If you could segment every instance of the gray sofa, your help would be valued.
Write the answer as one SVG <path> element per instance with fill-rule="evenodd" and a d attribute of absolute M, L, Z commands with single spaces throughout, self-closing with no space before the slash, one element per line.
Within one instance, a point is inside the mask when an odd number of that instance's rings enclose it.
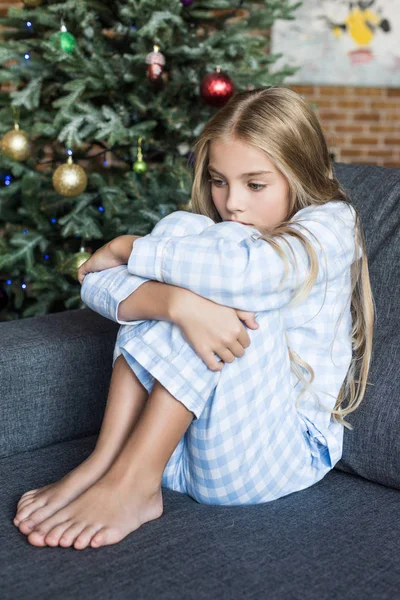
<path fill-rule="evenodd" d="M 345 430 L 343 457 L 331 472 L 313 487 L 262 505 L 231 507 L 202 505 L 182 494 L 163 488 L 164 514 L 160 519 L 147 523 L 115 545 L 77 551 L 73 548 L 33 547 L 13 524 L 17 501 L 24 492 L 59 479 L 91 453 L 100 427 L 111 376 L 113 348 L 119 325 L 85 308 L 0 324 L 0 475 L 1 479 L 0 590 L 1 600 L 93 598 L 97 600 L 143 599 L 257 599 L 280 600 L 369 599 L 400 599 L 400 520 L 399 265 L 400 230 L 399 225 L 400 170 L 373 166 L 336 164 L 335 171 L 359 212 L 365 232 L 372 286 L 377 310 L 373 355 L 366 396 L 359 409 L 348 417 L 355 431 Z"/>

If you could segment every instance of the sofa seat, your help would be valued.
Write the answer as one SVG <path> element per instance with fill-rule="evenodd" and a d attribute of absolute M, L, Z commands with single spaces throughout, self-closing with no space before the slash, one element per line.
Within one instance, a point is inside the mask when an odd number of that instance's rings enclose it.
<path fill-rule="evenodd" d="M 161 518 L 144 524 L 117 544 L 94 549 L 89 547 L 80 551 L 72 548 L 33 547 L 13 524 L 17 503 L 23 493 L 57 480 L 83 461 L 94 448 L 97 434 L 9 456 L 0 460 L 1 487 L 0 576 L 0 597 L 4 600 L 42 600 L 92 598 L 96 600 L 157 599 L 169 600 L 210 599 L 325 600 L 333 598 L 355 600 L 399 598 L 400 562 L 400 504 L 399 491 L 335 469 L 312 487 L 261 505 L 227 507 L 203 505 L 186 495 L 163 488 L 164 512 Z"/>

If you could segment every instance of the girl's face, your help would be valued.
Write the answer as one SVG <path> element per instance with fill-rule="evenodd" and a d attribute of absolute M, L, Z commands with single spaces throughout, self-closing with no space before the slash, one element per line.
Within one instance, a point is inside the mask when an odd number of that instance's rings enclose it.
<path fill-rule="evenodd" d="M 220 140 L 213 140 L 210 144 L 208 171 L 211 181 L 211 193 L 214 204 L 223 221 L 238 221 L 255 227 L 261 231 L 270 232 L 285 219 L 289 205 L 289 186 L 286 179 L 263 152 L 241 141 L 235 140 L 224 141 Z"/>

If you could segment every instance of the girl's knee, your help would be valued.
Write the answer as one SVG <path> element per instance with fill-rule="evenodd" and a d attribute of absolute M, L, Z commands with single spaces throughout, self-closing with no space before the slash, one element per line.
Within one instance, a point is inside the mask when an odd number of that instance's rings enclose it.
<path fill-rule="evenodd" d="M 162 218 L 154 227 L 150 235 L 161 236 L 165 234 L 174 236 L 195 235 L 201 233 L 202 231 L 210 226 L 215 224 L 213 220 L 205 215 L 194 214 L 186 211 L 178 210 Z"/>

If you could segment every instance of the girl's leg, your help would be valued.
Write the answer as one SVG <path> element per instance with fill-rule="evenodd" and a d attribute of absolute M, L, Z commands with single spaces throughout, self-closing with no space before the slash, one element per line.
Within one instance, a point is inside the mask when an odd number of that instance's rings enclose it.
<path fill-rule="evenodd" d="M 32 545 L 69 546 L 73 545 L 77 549 L 83 549 L 89 545 L 96 547 L 117 543 L 144 523 L 159 518 L 163 512 L 161 485 L 162 474 L 170 457 L 192 421 L 194 414 L 172 396 L 159 382 L 155 380 L 152 392 L 136 425 L 116 460 L 106 474 L 72 502 L 35 527 L 28 536 L 28 540 Z"/>
<path fill-rule="evenodd" d="M 25 526 L 19 524 L 29 518 L 35 523 L 39 523 L 74 499 L 102 476 L 109 468 L 119 453 L 141 413 L 148 398 L 148 393 L 137 378 L 128 365 L 124 357 L 120 355 L 114 363 L 109 392 L 101 429 L 94 449 L 90 456 L 76 468 L 58 481 L 41 488 L 27 492 L 20 498 L 14 524 L 21 527 L 21 531 L 25 533 Z"/>
<path fill-rule="evenodd" d="M 141 321 L 121 326 L 119 330 L 114 351 L 113 362 L 114 367 L 110 390 L 102 427 L 93 453 L 78 467 L 59 481 L 41 488 L 26 492 L 19 501 L 14 524 L 24 533 L 28 532 L 26 524 L 20 525 L 21 521 L 29 518 L 35 523 L 39 523 L 64 506 L 100 478 L 113 462 L 132 428 L 138 418 L 154 382 L 154 378 L 150 376 L 138 365 L 141 375 L 146 381 L 147 389 L 127 364 L 121 350 L 125 340 L 133 336 L 140 345 L 144 335 L 149 336 L 153 335 L 156 339 L 162 337 L 161 327 L 171 324 L 158 321 Z M 183 211 L 177 211 L 159 220 L 150 235 L 155 236 L 196 234 L 212 224 L 212 220 L 202 215 L 196 215 Z M 176 463 L 174 456 L 169 469 Z M 181 453 L 179 448 L 177 454 Z"/>
<path fill-rule="evenodd" d="M 317 400 L 312 393 L 305 394 L 298 408 L 296 404 L 301 388 L 292 374 L 282 311 L 263 311 L 258 315 L 259 328 L 248 332 L 252 343 L 241 358 L 224 365 L 218 385 L 202 411 L 187 431 L 179 476 L 172 483 L 174 489 L 181 488 L 196 501 L 204 504 L 231 506 L 266 503 L 309 487 L 324 477 L 340 458 L 343 426 L 330 422 L 330 413 L 317 408 Z M 328 409 L 332 409 L 336 398 L 332 395 Z M 322 404 L 329 405 L 325 396 L 320 398 Z"/>

